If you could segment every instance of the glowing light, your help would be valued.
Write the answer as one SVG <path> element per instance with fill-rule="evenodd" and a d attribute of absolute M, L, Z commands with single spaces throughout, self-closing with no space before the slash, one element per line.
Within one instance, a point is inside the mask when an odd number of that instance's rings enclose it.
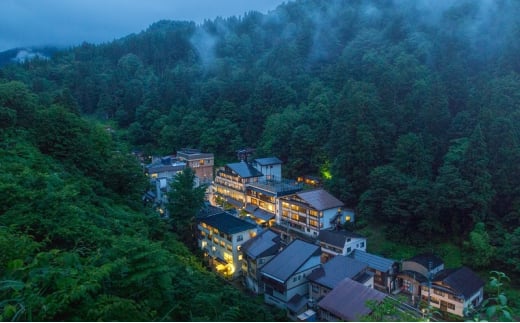
<path fill-rule="evenodd" d="M 326 179 L 327 180 L 333 179 L 332 178 L 332 176 L 329 170 L 324 170 L 326 169 L 322 170 L 322 177 Z"/>

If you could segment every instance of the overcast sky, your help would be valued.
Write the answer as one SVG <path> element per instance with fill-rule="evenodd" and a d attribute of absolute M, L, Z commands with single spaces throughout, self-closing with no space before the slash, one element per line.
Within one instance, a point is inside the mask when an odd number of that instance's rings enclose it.
<path fill-rule="evenodd" d="M 253 10 L 265 13 L 276 8 L 284 0 L 0 0 L 0 52 L 16 47 L 49 45 L 62 46 L 69 46 L 78 45 L 85 41 L 91 43 L 105 42 L 120 38 L 132 33 L 138 33 L 146 28 L 151 24 L 161 19 L 176 20 L 190 20 L 200 24 L 206 19 L 213 19 L 217 17 L 241 16 L 246 12 Z"/>

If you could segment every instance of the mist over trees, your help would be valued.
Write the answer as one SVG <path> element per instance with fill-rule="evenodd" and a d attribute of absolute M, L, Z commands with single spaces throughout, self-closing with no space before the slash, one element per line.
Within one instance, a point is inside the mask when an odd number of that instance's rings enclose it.
<path fill-rule="evenodd" d="M 520 2 L 512 0 L 486 1 L 340 1 L 289 1 L 266 15 L 251 11 L 240 17 L 210 20 L 198 25 L 191 22 L 159 21 L 143 32 L 97 46 L 88 43 L 56 54 L 51 60 L 34 60 L 0 69 L 0 115 L 2 128 L 27 134 L 27 142 L 2 144 L 6 158 L 20 149 L 19 155 L 49 162 L 45 168 L 34 161 L 26 170 L 36 185 L 54 188 L 57 200 L 87 189 L 95 200 L 109 191 L 118 201 L 131 201 L 141 187 L 135 186 L 137 170 L 122 153 L 130 147 L 154 154 L 171 153 L 182 147 L 195 147 L 215 153 L 217 164 L 234 161 L 237 148 L 256 147 L 258 155 L 275 155 L 284 162 L 284 177 L 311 174 L 323 176 L 326 188 L 356 210 L 359 225 L 377 221 L 386 225 L 387 239 L 421 245 L 449 238 L 469 253 L 463 262 L 478 269 L 492 264 L 494 269 L 507 271 L 509 275 L 520 275 L 518 252 L 520 209 L 520 35 Z M 6 180 L 3 199 L 0 226 L 22 242 L 28 256 L 41 249 L 47 234 L 35 231 L 40 225 L 14 221 L 4 206 L 24 198 L 24 183 Z M 123 147 L 115 148 L 104 128 L 92 125 L 92 119 L 112 124 Z M 69 172 L 86 176 L 93 184 L 64 185 L 57 183 L 71 181 Z M 158 248 L 160 242 L 145 242 L 135 248 Z M 54 175 L 53 167 L 66 168 L 64 175 Z M 115 248 L 126 250 L 122 239 Z M 25 171 L 15 167 L 3 173 Z M 116 304 L 112 297 L 103 304 Z M 172 317 L 186 320 L 187 316 Z"/>

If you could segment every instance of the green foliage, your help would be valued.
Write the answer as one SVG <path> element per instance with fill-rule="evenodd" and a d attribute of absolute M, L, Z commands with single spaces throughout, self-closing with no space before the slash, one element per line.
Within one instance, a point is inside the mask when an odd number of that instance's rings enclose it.
<path fill-rule="evenodd" d="M 402 6 L 383 1 L 305 1 L 285 3 L 267 15 L 252 11 L 241 17 L 220 18 L 202 23 L 162 21 L 151 25 L 147 30 L 101 46 L 86 44 L 55 54 L 54 58 L 4 66 L 0 71 L 0 226 L 8 239 L 0 241 L 3 246 L 11 239 L 21 255 L 8 251 L 0 257 L 2 264 L 31 264 L 37 254 L 56 249 L 64 254 L 77 253 L 82 264 L 91 264 L 99 249 L 106 262 L 121 259 L 105 250 L 118 236 L 137 236 L 139 250 L 156 250 L 158 245 L 145 243 L 143 239 L 170 239 L 164 223 L 144 213 L 139 198 L 147 184 L 138 164 L 129 153 L 128 145 L 149 153 L 171 153 L 183 147 L 199 147 L 214 153 L 218 165 L 235 160 L 234 150 L 241 146 L 253 147 L 264 156 L 273 155 L 284 161 L 284 177 L 323 173 L 326 188 L 350 207 L 355 207 L 359 221 L 384 225 L 382 232 L 393 241 L 382 248 L 389 253 L 402 242 L 421 249 L 442 242 L 464 248 L 464 262 L 484 268 L 493 261 L 500 270 L 507 268 L 515 277 L 520 273 L 518 251 L 520 196 L 520 98 L 519 31 L 515 18 L 520 15 L 520 7 L 516 1 L 499 1 L 490 5 L 484 2 L 455 2 L 440 6 L 425 6 L 420 2 Z M 190 313 L 190 302 L 160 305 L 154 314 L 142 300 L 98 291 L 90 304 L 89 320 L 164 318 L 181 320 L 215 318 L 214 312 Z M 190 227 L 196 205 L 174 198 L 171 222 L 177 233 Z M 30 317 L 35 310 L 24 305 L 23 319 L 65 319 L 58 306 L 43 317 Z M 10 302 L 7 312 L 12 319 L 23 308 Z M 232 307 L 223 319 L 243 318 Z M 491 242 L 497 253 L 490 255 L 486 248 Z M 78 279 L 69 286 L 85 286 L 84 280 Z M 462 262 L 449 249 L 454 264 Z M 179 190 L 180 195 L 190 196 L 190 190 Z M 122 316 L 111 316 L 112 307 Z M 85 114 L 100 121 L 82 119 Z M 485 232 L 476 228 L 485 223 Z"/>
<path fill-rule="evenodd" d="M 511 280 L 505 273 L 497 271 L 491 271 L 488 286 L 490 296 L 484 300 L 478 310 L 471 309 L 465 315 L 473 321 L 497 321 L 504 322 L 516 320 L 514 312 L 508 304 L 508 299 L 504 291 L 504 285 Z"/>
<path fill-rule="evenodd" d="M 370 314 L 364 315 L 358 319 L 362 322 L 409 322 L 418 321 L 417 313 L 411 312 L 406 311 L 399 308 L 399 301 L 393 298 L 386 297 L 382 302 L 376 302 L 372 300 L 368 300 L 366 303 L 367 308 L 371 310 Z"/>
<path fill-rule="evenodd" d="M 190 168 L 186 168 L 181 172 L 177 173 L 170 185 L 170 190 L 168 194 L 168 202 L 167 206 L 169 213 L 169 221 L 171 224 L 173 231 L 179 235 L 183 241 L 191 245 L 193 242 L 191 238 L 193 233 L 194 228 L 193 227 L 196 215 L 202 206 L 203 205 L 206 188 L 206 185 L 202 185 L 195 187 L 195 172 Z"/>
<path fill-rule="evenodd" d="M 485 227 L 485 223 L 480 222 L 475 225 L 475 228 L 470 232 L 468 241 L 464 242 L 463 247 L 463 262 L 471 267 L 478 268 L 486 268 L 490 263 L 492 258 L 495 254 L 495 249 L 490 243 L 490 239 Z"/>

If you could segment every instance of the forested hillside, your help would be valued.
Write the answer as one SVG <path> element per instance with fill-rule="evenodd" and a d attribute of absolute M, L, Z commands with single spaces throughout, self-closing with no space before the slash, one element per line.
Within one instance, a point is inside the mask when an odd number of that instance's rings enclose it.
<path fill-rule="evenodd" d="M 277 318 L 276 312 L 271 313 L 259 300 L 247 297 L 203 268 L 201 261 L 191 254 L 172 232 L 169 224 L 141 204 L 141 196 L 147 184 L 138 162 L 125 146 L 108 128 L 82 118 L 71 106 L 59 102 L 49 103 L 43 93 L 35 94 L 22 83 L 15 81 L 0 81 L 0 319 L 19 321 L 206 321 L 210 320 L 225 321 L 270 321 Z"/>
<path fill-rule="evenodd" d="M 124 152 L 133 147 L 155 154 L 171 153 L 182 147 L 194 147 L 214 153 L 219 164 L 234 161 L 237 148 L 256 147 L 258 155 L 274 155 L 283 160 L 286 178 L 306 174 L 322 175 L 327 189 L 357 211 L 358 224 L 374 222 L 386 224 L 387 239 L 426 246 L 430 241 L 451 240 L 464 249 L 464 263 L 476 269 L 501 269 L 510 275 L 520 275 L 520 19 L 520 2 L 513 0 L 485 1 L 385 1 L 302 0 L 287 2 L 265 16 L 254 11 L 239 17 L 209 20 L 200 25 L 189 22 L 159 21 L 146 30 L 103 45 L 86 44 L 55 54 L 51 60 L 38 60 L 0 68 L 2 128 L 12 127 L 2 145 L 2 188 L 0 226 L 9 236 L 5 243 L 17 237 L 22 240 L 16 259 L 28 259 L 17 273 L 28 275 L 34 262 L 50 261 L 29 256 L 49 245 L 65 247 L 57 261 L 94 270 L 91 274 L 120 279 L 129 273 L 117 268 L 118 276 L 96 265 L 101 259 L 110 259 L 117 266 L 124 261 L 141 261 L 117 254 L 129 250 L 124 243 L 136 243 L 135 248 L 174 248 L 138 222 L 154 220 L 137 215 L 141 211 L 126 209 L 123 204 L 134 202 L 140 187 L 126 184 L 135 180 Z M 112 254 L 98 253 L 100 244 L 111 245 L 104 235 L 84 246 L 91 224 L 137 239 L 116 239 Z M 113 124 L 119 141 L 129 146 L 115 148 L 105 130 L 78 116 Z M 108 288 L 103 284 L 92 285 L 87 273 L 69 286 L 83 290 Z M 94 301 L 113 306 L 124 306 L 118 293 Z M 73 251 L 86 249 L 88 261 L 79 263 Z M 56 226 L 66 220 L 78 222 L 75 231 Z M 45 225 L 52 225 L 57 232 L 48 233 Z M 31 187 L 44 187 L 46 191 L 32 191 Z M 104 199 L 120 201 L 115 206 Z M 162 283 L 160 272 L 155 283 Z M 147 287 L 143 292 L 155 292 Z"/>

